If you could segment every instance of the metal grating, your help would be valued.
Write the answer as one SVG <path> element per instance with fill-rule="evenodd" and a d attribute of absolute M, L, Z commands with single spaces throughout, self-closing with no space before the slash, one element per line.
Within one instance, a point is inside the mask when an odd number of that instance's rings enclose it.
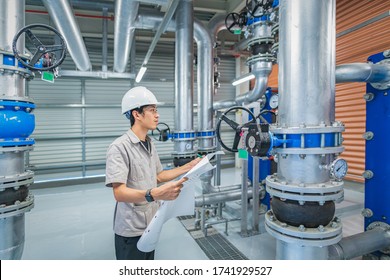
<path fill-rule="evenodd" d="M 207 230 L 207 236 L 204 236 L 202 230 L 198 230 L 194 229 L 194 216 L 182 216 L 178 218 L 179 220 L 191 235 L 210 260 L 248 260 L 248 258 L 244 255 L 232 244 L 222 235 L 214 228 L 212 227 Z"/>

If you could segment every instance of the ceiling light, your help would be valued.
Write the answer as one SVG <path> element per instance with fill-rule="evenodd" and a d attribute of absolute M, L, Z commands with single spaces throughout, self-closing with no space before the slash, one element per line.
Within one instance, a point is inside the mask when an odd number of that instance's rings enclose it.
<path fill-rule="evenodd" d="M 136 77 L 135 82 L 138 83 L 142 80 L 142 78 L 145 73 L 147 69 L 147 67 L 143 66 L 142 66 L 139 71 Z"/>
<path fill-rule="evenodd" d="M 244 75 L 233 80 L 232 83 L 233 86 L 236 86 L 244 82 L 254 79 L 255 77 L 253 73 L 248 73 Z"/>

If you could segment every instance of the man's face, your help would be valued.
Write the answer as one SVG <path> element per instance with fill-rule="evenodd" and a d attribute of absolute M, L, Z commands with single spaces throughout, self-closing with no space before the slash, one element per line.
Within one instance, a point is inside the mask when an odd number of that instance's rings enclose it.
<path fill-rule="evenodd" d="M 142 117 L 141 119 L 142 123 L 147 129 L 152 130 L 156 129 L 158 123 L 159 117 L 159 116 L 156 105 L 148 105 L 143 108 Z"/>

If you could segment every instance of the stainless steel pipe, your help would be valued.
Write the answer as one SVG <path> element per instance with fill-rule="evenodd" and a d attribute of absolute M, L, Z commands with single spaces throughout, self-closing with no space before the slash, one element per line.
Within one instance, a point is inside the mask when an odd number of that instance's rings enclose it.
<path fill-rule="evenodd" d="M 336 83 L 354 82 L 375 83 L 379 83 L 390 82 L 390 65 L 386 64 L 380 64 L 358 63 L 352 63 L 350 64 L 346 64 L 340 65 L 336 67 Z"/>
<path fill-rule="evenodd" d="M 73 12 L 68 0 L 42 0 L 43 3 L 48 11 L 51 18 L 54 22 L 59 31 L 63 36 L 67 44 L 67 48 L 76 66 L 79 70 L 84 71 L 91 70 L 92 66 L 90 61 L 89 56 L 78 25 L 73 14 Z"/>
<path fill-rule="evenodd" d="M 329 246 L 329 259 L 348 260 L 356 258 L 376 251 L 390 248 L 390 230 L 378 227 L 355 235 L 344 238 L 338 243 L 334 245 Z"/>

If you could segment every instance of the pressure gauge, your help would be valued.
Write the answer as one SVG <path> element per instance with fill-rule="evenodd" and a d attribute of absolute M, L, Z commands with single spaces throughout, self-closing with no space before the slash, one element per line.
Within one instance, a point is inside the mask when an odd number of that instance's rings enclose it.
<path fill-rule="evenodd" d="M 348 167 L 346 160 L 339 158 L 338 158 L 331 163 L 330 168 L 330 174 L 333 178 L 337 180 L 341 180 L 345 177 L 347 173 Z"/>
<path fill-rule="evenodd" d="M 271 109 L 274 109 L 278 107 L 278 96 L 279 95 L 275 94 L 271 96 L 269 100 L 269 105 Z"/>

